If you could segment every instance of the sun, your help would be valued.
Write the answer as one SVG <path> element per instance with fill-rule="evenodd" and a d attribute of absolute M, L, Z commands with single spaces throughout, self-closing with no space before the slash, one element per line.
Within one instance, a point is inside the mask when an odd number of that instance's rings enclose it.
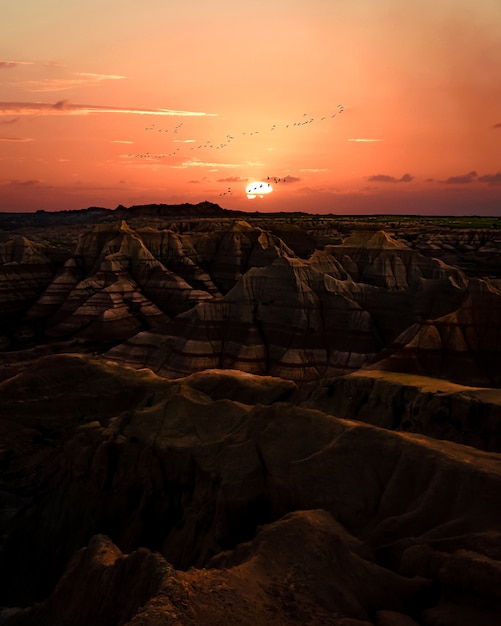
<path fill-rule="evenodd" d="M 246 188 L 247 199 L 252 199 L 258 197 L 262 198 L 273 191 L 273 187 L 270 183 L 259 181 L 255 181 L 248 184 Z"/>

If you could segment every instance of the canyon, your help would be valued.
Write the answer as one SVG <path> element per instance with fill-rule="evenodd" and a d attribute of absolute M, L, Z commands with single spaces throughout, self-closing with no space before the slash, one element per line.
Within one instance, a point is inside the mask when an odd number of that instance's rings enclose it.
<path fill-rule="evenodd" d="M 0 572 L 0 623 L 9 626 L 211 624 L 328 624 L 348 626 L 459 626 L 500 623 L 501 530 L 501 224 L 494 218 L 439 218 L 240 213 L 203 203 L 0 215 Z"/>

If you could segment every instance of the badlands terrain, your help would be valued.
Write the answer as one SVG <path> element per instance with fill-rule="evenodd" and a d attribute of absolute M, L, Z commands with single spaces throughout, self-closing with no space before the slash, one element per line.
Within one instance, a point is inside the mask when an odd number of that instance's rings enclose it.
<path fill-rule="evenodd" d="M 238 213 L 203 203 L 0 215 L 0 624 L 8 626 L 308 625 L 371 626 L 495 626 L 501 619 L 501 218 L 348 217 L 330 215 Z"/>

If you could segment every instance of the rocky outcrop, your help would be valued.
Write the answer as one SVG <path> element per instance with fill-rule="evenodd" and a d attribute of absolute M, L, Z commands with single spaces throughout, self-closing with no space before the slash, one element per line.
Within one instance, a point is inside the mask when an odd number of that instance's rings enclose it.
<path fill-rule="evenodd" d="M 356 230 L 341 245 L 329 246 L 326 249 L 340 261 L 355 281 L 371 284 L 390 290 L 405 290 L 418 287 L 421 280 L 444 277 L 452 281 L 461 288 L 464 284 L 464 279 L 459 271 L 449 267 L 447 271 L 444 265 L 420 254 L 401 242 L 397 241 L 384 231 L 364 231 Z"/>
<path fill-rule="evenodd" d="M 170 581 L 182 580 L 188 594 L 184 608 L 200 616 L 213 580 L 231 590 L 238 579 L 250 595 L 243 596 L 267 622 L 268 609 L 260 604 L 262 586 L 254 590 L 255 575 L 263 567 L 268 573 L 262 581 L 277 592 L 268 601 L 280 611 L 288 600 L 301 611 L 318 606 L 321 618 L 349 618 L 371 623 L 392 620 L 391 613 L 401 614 L 431 624 L 427 611 L 442 610 L 440 599 L 476 617 L 484 606 L 494 606 L 496 590 L 481 583 L 487 569 L 470 565 L 487 557 L 496 568 L 500 558 L 498 544 L 487 539 L 501 533 L 501 521 L 497 504 L 501 480 L 499 456 L 457 444 L 410 433 L 399 433 L 282 402 L 253 406 L 224 398 L 212 400 L 208 392 L 218 386 L 206 380 L 205 392 L 194 379 L 170 381 L 84 356 L 49 357 L 0 386 L 2 453 L 2 601 L 7 606 L 26 606 L 42 600 L 40 608 L 11 619 L 30 619 L 37 614 L 53 625 L 73 607 L 81 606 L 86 617 L 107 589 L 104 612 L 111 604 L 124 612 L 117 616 L 110 607 L 113 619 L 155 624 L 156 616 L 181 609 L 168 594 L 155 599 L 165 571 Z M 451 567 L 427 567 L 417 551 L 427 549 L 451 554 Z M 421 597 L 422 582 L 399 579 L 402 574 L 431 580 L 434 593 Z M 294 515 L 279 522 L 285 514 L 318 508 L 323 512 Z M 88 552 L 78 554 L 61 580 L 70 558 L 91 541 Z M 86 595 L 76 583 L 97 580 Z M 116 546 L 91 538 L 98 534 L 106 534 Z M 174 576 L 164 560 L 177 569 L 196 568 Z M 254 540 L 258 526 L 264 526 L 250 547 L 237 545 Z M 131 583 L 134 572 L 142 574 L 137 587 Z M 191 613 L 181 614 L 188 624 Z M 466 585 L 470 596 L 460 595 Z"/>
<path fill-rule="evenodd" d="M 439 318 L 415 323 L 402 333 L 382 356 L 373 367 L 377 369 L 408 372 L 446 379 L 465 384 L 495 386 L 501 385 L 501 290 L 489 281 L 472 280 L 467 293 L 458 309 Z"/>
<path fill-rule="evenodd" d="M 43 622 L 56 626 L 71 623 L 75 626 L 121 624 L 152 626 L 169 623 L 184 624 L 222 624 L 231 616 L 231 624 L 266 624 L 289 623 L 338 625 L 343 624 L 370 625 L 372 615 L 392 614 L 405 621 L 405 615 L 425 594 L 430 581 L 420 578 L 408 578 L 389 571 L 375 564 L 369 550 L 351 536 L 323 510 L 295 512 L 260 530 L 254 540 L 216 557 L 205 570 L 176 571 L 157 553 L 141 548 L 126 556 L 108 539 L 100 534 L 92 538 L 88 546 L 75 555 L 53 593 L 44 603 L 30 611 L 18 614 L 17 626 Z"/>
<path fill-rule="evenodd" d="M 54 272 L 54 264 L 47 254 L 47 245 L 30 241 L 24 237 L 19 236 L 8 240 L 0 245 L 0 316 L 5 316 L 5 314 L 22 312 L 41 292 L 51 280 Z"/>
<path fill-rule="evenodd" d="M 419 433 L 438 439 L 445 439 L 492 452 L 501 452 L 501 390 L 482 387 L 474 387 L 455 384 L 445 380 L 410 374 L 370 369 L 363 369 L 345 376 L 321 381 L 304 402 L 305 406 L 316 408 L 339 417 L 358 420 L 391 430 Z"/>
<path fill-rule="evenodd" d="M 31 241 L 24 237 L 20 236 L 11 238 L 0 244 L 0 322 L 2 327 L 0 333 L 0 349 L 12 349 L 26 340 L 32 340 L 36 334 L 36 329 L 21 323 L 23 315 L 36 300 L 51 281 L 57 268 L 57 264 L 51 256 L 51 247 L 41 243 Z"/>

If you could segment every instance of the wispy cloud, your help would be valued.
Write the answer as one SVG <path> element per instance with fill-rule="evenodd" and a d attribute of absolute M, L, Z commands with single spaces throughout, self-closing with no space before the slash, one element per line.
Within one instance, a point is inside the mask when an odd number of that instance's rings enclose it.
<path fill-rule="evenodd" d="M 399 183 L 400 182 L 411 182 L 414 178 L 413 176 L 406 172 L 401 178 L 397 178 L 393 176 L 381 174 L 375 175 L 368 177 L 368 181 L 372 182 Z"/>
<path fill-rule="evenodd" d="M 15 179 L 3 182 L 0 184 L 7 187 L 11 186 L 14 187 L 36 187 L 44 185 L 43 181 L 39 179 L 26 179 L 24 180 Z"/>
<path fill-rule="evenodd" d="M 9 125 L 17 123 L 19 120 L 19 118 L 17 117 L 10 120 L 0 120 L 0 124 L 5 125 Z"/>
<path fill-rule="evenodd" d="M 53 104 L 36 102 L 32 103 L 20 102 L 0 102 L 0 116 L 15 115 L 29 115 L 33 116 L 56 115 L 84 115 L 100 113 L 149 115 L 182 117 L 185 116 L 217 116 L 217 114 L 197 111 L 190 111 L 166 109 L 149 109 L 122 107 L 105 106 L 78 104 L 73 104 L 66 100 L 62 100 Z"/>
<path fill-rule="evenodd" d="M 477 177 L 477 171 L 472 171 L 464 175 L 452 176 L 440 182 L 447 184 L 466 184 L 471 183 L 476 181 Z"/>
<path fill-rule="evenodd" d="M 382 139 L 372 138 L 349 138 L 348 141 L 351 142 L 361 142 L 365 143 L 378 142 L 383 141 Z"/>
<path fill-rule="evenodd" d="M 501 122 L 499 123 L 494 124 L 492 128 L 496 129 L 501 128 Z"/>
<path fill-rule="evenodd" d="M 230 177 L 221 178 L 216 180 L 216 182 L 231 182 L 235 183 L 239 182 L 243 183 L 248 181 L 248 178 L 244 178 L 237 176 L 228 176 Z"/>
<path fill-rule="evenodd" d="M 126 140 L 111 140 L 110 143 L 123 144 L 132 144 L 136 143 L 134 141 Z"/>
<path fill-rule="evenodd" d="M 34 64 L 32 62 L 14 61 L 0 61 L 0 70 L 3 69 L 11 69 L 17 66 L 22 65 L 30 65 Z"/>
<path fill-rule="evenodd" d="M 313 173 L 324 172 L 328 171 L 328 169 L 326 168 L 304 168 L 299 170 L 301 172 Z"/>
<path fill-rule="evenodd" d="M 16 84 L 24 87 L 28 90 L 34 92 L 42 92 L 61 91 L 83 86 L 88 87 L 96 86 L 100 84 L 104 81 L 113 80 L 120 80 L 125 78 L 125 76 L 82 72 L 74 73 L 70 76 L 65 78 L 42 79 L 25 81 Z"/>
<path fill-rule="evenodd" d="M 228 163 L 206 162 L 201 161 L 197 159 L 192 159 L 181 162 L 183 163 L 171 166 L 172 168 L 181 169 L 192 167 L 205 167 L 216 168 L 215 171 L 220 168 L 235 168 L 249 166 L 253 167 L 256 166 L 262 166 L 263 164 L 258 162 L 236 163 Z"/>
<path fill-rule="evenodd" d="M 31 138 L 10 137 L 0 137 L 0 141 L 7 142 L 30 142 L 34 140 Z"/>

